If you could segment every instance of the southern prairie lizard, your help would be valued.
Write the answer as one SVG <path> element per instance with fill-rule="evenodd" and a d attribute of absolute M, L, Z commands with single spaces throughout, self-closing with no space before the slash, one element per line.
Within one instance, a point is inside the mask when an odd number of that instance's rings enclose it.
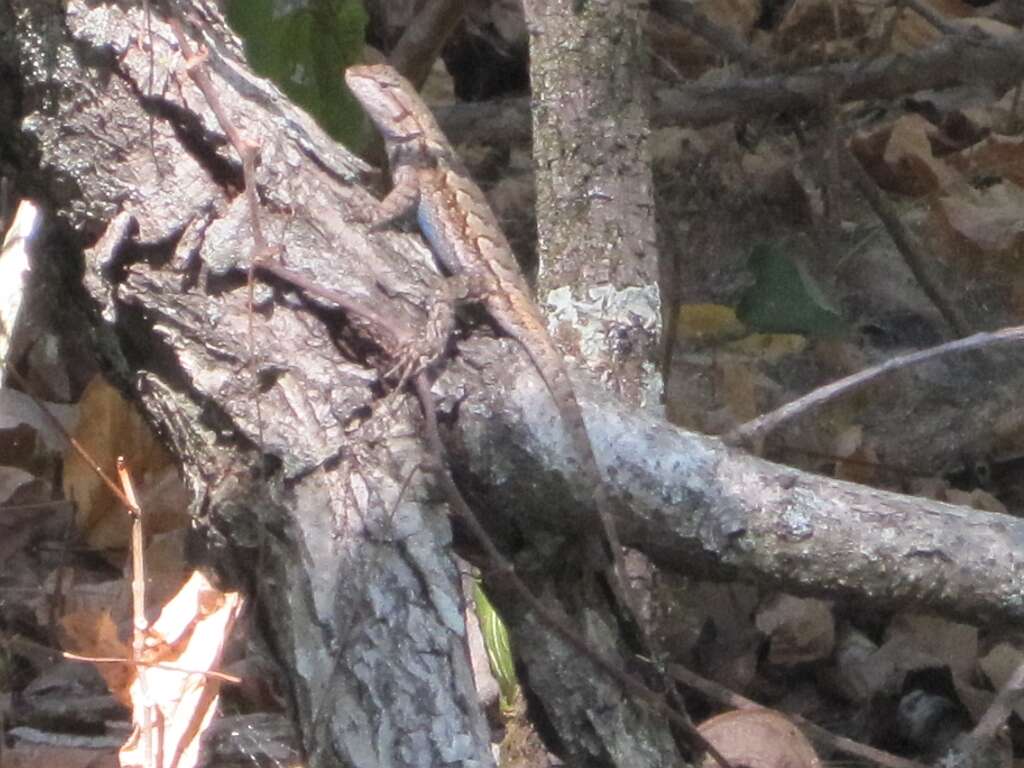
<path fill-rule="evenodd" d="M 350 66 L 345 75 L 346 82 L 384 138 L 394 187 L 381 203 L 374 225 L 378 227 L 415 213 L 422 232 L 444 270 L 462 280 L 469 298 L 481 302 L 501 329 L 521 344 L 543 379 L 557 407 L 587 483 L 592 490 L 604 534 L 612 556 L 612 588 L 628 613 L 627 621 L 638 622 L 625 580 L 621 551 L 606 488 L 586 428 L 582 411 L 564 364 L 505 237 L 481 190 L 468 176 L 434 118 L 411 84 L 389 65 Z M 607 562 L 607 555 L 595 548 L 587 554 Z"/>
<path fill-rule="evenodd" d="M 622 551 L 605 484 L 590 441 L 582 411 L 562 358 L 531 295 L 511 248 L 481 190 L 468 176 L 430 111 L 407 80 L 388 65 L 366 65 L 347 68 L 345 80 L 383 137 L 394 187 L 381 203 L 374 224 L 375 229 L 414 213 L 437 260 L 459 286 L 451 295 L 481 302 L 501 329 L 523 346 L 555 402 L 600 516 L 600 534 L 584 524 L 589 565 L 598 570 L 609 570 L 608 581 L 622 618 L 637 631 L 644 655 L 651 655 L 657 647 L 641 622 L 633 592 L 626 579 Z M 666 677 L 669 703 L 662 704 L 674 716 L 670 718 L 693 744 L 713 755 L 720 765 L 729 768 L 728 762 L 690 723 L 673 684 Z M 627 679 L 627 689 L 636 690 L 632 677 L 615 675 L 617 680 Z M 426 387 L 424 378 L 417 377 L 417 387 Z M 660 696 L 647 689 L 647 698 Z M 611 563 L 604 545 L 610 549 Z"/>

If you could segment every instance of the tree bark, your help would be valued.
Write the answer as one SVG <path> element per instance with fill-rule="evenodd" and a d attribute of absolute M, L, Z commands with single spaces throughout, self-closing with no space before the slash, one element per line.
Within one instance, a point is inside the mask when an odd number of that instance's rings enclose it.
<path fill-rule="evenodd" d="M 644 32 L 646 4 L 617 2 L 578 4 L 568 0 L 531 0 L 523 4 L 530 37 L 531 109 L 538 237 L 538 303 L 547 310 L 551 332 L 563 352 L 577 359 L 631 406 L 661 417 L 663 382 L 655 364 L 660 352 L 662 319 L 647 111 L 647 65 Z M 582 763 L 603 762 L 655 767 L 678 764 L 679 752 L 667 724 L 621 696 L 609 681 L 588 672 L 589 663 L 528 617 L 527 609 L 511 594 L 494 585 L 504 615 L 511 618 L 513 644 L 530 672 L 529 683 L 571 760 Z M 606 639 L 615 629 L 614 616 L 591 599 L 580 580 L 566 585 L 553 563 L 537 568 L 546 548 L 537 545 L 519 555 L 532 561 L 526 572 L 535 594 L 557 594 L 564 605 L 576 606 L 584 638 L 625 667 L 630 659 Z M 572 519 L 573 509 L 558 511 L 549 500 L 544 511 L 545 518 Z"/>
<path fill-rule="evenodd" d="M 240 164 L 203 97 L 189 79 L 173 34 L 155 10 L 150 39 L 141 5 L 25 1 L 6 4 L 15 25 L 4 63 L 14 73 L 24 120 L 3 126 L 4 134 L 23 145 L 20 171 L 85 257 L 85 286 L 99 310 L 95 330 L 119 381 L 131 387 L 175 451 L 194 496 L 192 514 L 205 534 L 206 558 L 227 582 L 256 596 L 257 618 L 288 678 L 291 709 L 309 765 L 492 765 L 488 730 L 476 697 L 465 644 L 459 576 L 449 554 L 451 529 L 422 472 L 423 450 L 416 436 L 419 406 L 405 395 L 381 407 L 373 361 L 383 356 L 352 319 L 278 286 L 257 285 L 251 337 L 246 275 L 253 244 Z M 240 63 L 238 45 L 211 4 L 197 3 L 190 11 L 203 21 L 186 32 L 208 50 L 207 66 L 232 124 L 262 147 L 257 176 L 263 226 L 271 243 L 285 245 L 284 260 L 324 285 L 374 305 L 397 323 L 413 327 L 424 321 L 420 301 L 438 287 L 423 244 L 406 235 L 370 237 L 344 223 L 371 200 L 356 182 L 368 168 L 327 138 L 304 114 Z"/>
<path fill-rule="evenodd" d="M 1024 522 L 1013 517 L 880 490 L 797 470 L 757 458 L 713 438 L 688 432 L 637 414 L 577 376 L 576 380 L 599 460 L 606 467 L 623 543 L 645 553 L 660 568 L 711 580 L 740 580 L 801 595 L 846 599 L 871 610 L 923 609 L 969 623 L 1019 624 L 1024 620 L 1022 558 Z M 570 505 L 588 504 L 589 490 L 580 483 L 569 485 L 575 502 L 552 504 L 550 489 L 530 482 L 544 471 L 573 477 L 572 460 L 561 435 L 550 427 L 556 414 L 545 401 L 543 385 L 525 361 L 510 363 L 507 353 L 485 351 L 502 341 L 476 341 L 464 351 L 492 385 L 460 400 L 453 444 L 461 445 L 457 466 L 468 472 L 494 514 L 517 518 L 528 531 L 552 525 L 551 519 L 568 520 Z M 454 371 L 437 385 L 456 392 L 460 378 Z M 514 460 L 518 471 L 507 471 Z"/>
<path fill-rule="evenodd" d="M 570 0 L 532 0 L 523 4 L 530 35 L 533 156 L 536 170 L 539 273 L 538 301 L 546 309 L 563 350 L 575 355 L 602 378 L 630 404 L 661 414 L 662 381 L 654 363 L 660 356 L 662 317 L 649 141 L 647 56 L 644 32 L 646 4 L 617 1 L 581 5 Z"/>
<path fill-rule="evenodd" d="M 0 21 L 8 22 L 0 58 L 0 101 L 19 107 L 0 119 L 8 163 L 17 163 L 18 184 L 48 205 L 53 228 L 68 242 L 66 274 L 84 269 L 98 347 L 175 449 L 195 496 L 192 513 L 205 535 L 206 557 L 228 581 L 249 585 L 271 645 L 289 675 L 291 704 L 310 765 L 490 765 L 486 725 L 477 704 L 465 651 L 458 578 L 448 554 L 452 534 L 422 464 L 418 405 L 403 393 L 381 403 L 376 365 L 387 357 L 356 318 L 277 283 L 258 283 L 251 337 L 246 279 L 252 241 L 239 161 L 191 80 L 165 21 L 154 15 L 151 41 L 140 9 L 74 0 L 2 0 Z M 598 457 L 607 468 L 624 540 L 667 568 L 704 576 L 757 579 L 800 593 L 840 594 L 878 606 L 914 604 L 959 618 L 1021 622 L 1023 524 L 1015 520 L 819 478 L 755 459 L 600 398 L 581 378 L 580 392 Z M 257 176 L 264 227 L 289 266 L 413 329 L 423 322 L 440 280 L 418 235 L 372 234 L 352 223 L 371 199 L 361 186 L 369 170 L 240 63 L 238 47 L 211 5 L 195 3 L 202 24 L 188 33 L 209 48 L 208 66 L 233 123 L 262 146 Z M 453 474 L 510 552 L 518 545 L 523 577 L 535 584 L 553 571 L 551 559 L 537 558 L 574 534 L 567 522 L 591 504 L 544 386 L 518 345 L 477 334 L 462 342 L 437 383 Z M 556 721 L 582 725 L 570 751 L 599 763 L 642 764 L 638 722 L 652 717 L 637 706 L 617 722 L 608 722 L 606 703 L 619 694 L 580 657 L 567 653 L 526 611 L 508 612 L 514 634 L 558 653 L 563 698 Z M 577 616 L 603 651 L 620 640 L 603 616 L 585 606 Z M 526 664 L 526 678 L 541 685 L 546 670 Z M 657 764 L 665 753 L 657 742 L 643 764 Z"/>

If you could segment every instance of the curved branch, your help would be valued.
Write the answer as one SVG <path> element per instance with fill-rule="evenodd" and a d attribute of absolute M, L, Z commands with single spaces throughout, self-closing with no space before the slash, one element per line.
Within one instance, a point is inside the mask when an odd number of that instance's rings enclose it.
<path fill-rule="evenodd" d="M 878 609 L 915 606 L 961 620 L 1024 623 L 1024 604 L 1018 599 L 1024 588 L 1024 520 L 870 488 L 777 465 L 726 446 L 718 439 L 694 434 L 623 409 L 576 380 L 595 450 L 605 470 L 623 542 L 646 553 L 659 567 L 710 578 L 747 578 L 797 594 L 850 598 Z M 461 404 L 453 447 L 462 446 L 461 460 L 477 486 L 488 489 L 487 499 L 494 512 L 512 519 L 520 528 L 566 532 L 558 520 L 568 512 L 553 503 L 552 481 L 566 484 L 575 496 L 567 505 L 587 506 L 589 494 L 566 456 L 553 411 L 545 401 L 543 386 L 528 364 L 502 342 L 476 341 L 466 347 L 487 386 Z M 460 387 L 454 371 L 447 386 Z"/>
<path fill-rule="evenodd" d="M 1024 32 L 1003 38 L 982 38 L 972 35 L 945 36 L 933 45 L 910 53 L 880 57 L 865 66 L 855 61 L 812 67 L 796 72 L 734 79 L 714 83 L 692 82 L 658 90 L 652 109 L 651 123 L 656 126 L 681 125 L 700 127 L 730 120 L 784 112 L 803 112 L 820 107 L 829 95 L 844 102 L 866 99 L 878 100 L 891 99 L 924 90 L 946 88 L 973 83 L 1000 86 L 1024 80 Z M 526 140 L 531 131 L 528 99 L 511 99 L 500 102 L 456 105 L 438 109 L 438 121 L 453 144 L 494 142 L 496 137 L 510 142 Z"/>

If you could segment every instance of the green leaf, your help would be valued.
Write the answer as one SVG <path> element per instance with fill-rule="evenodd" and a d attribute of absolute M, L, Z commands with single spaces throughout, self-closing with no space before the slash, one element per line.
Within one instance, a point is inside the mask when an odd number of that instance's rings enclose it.
<path fill-rule="evenodd" d="M 829 304 L 820 288 L 778 245 L 759 243 L 753 249 L 747 265 L 755 277 L 755 284 L 745 292 L 736 309 L 737 317 L 753 331 L 764 333 L 790 333 L 815 336 L 829 336 L 844 335 L 849 329 L 840 314 Z"/>
<path fill-rule="evenodd" d="M 511 709 L 514 704 L 518 686 L 507 628 L 499 615 L 490 602 L 479 583 L 474 582 L 474 598 L 477 615 L 492 672 L 497 680 L 500 689 L 501 707 L 505 710 Z"/>
<path fill-rule="evenodd" d="M 343 73 L 346 66 L 357 61 L 362 48 L 367 18 L 360 0 L 311 0 L 287 4 L 280 0 L 229 0 L 228 21 L 245 42 L 246 56 L 256 73 L 271 79 L 296 103 L 308 111 L 333 138 L 348 144 L 358 143 L 362 140 L 363 118 L 357 103 L 344 86 Z"/>

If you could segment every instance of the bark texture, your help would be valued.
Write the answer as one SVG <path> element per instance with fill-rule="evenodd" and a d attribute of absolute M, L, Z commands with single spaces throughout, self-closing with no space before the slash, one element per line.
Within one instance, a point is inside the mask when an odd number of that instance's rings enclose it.
<path fill-rule="evenodd" d="M 155 12 L 149 40 L 141 4 L 30 1 L 9 3 L 14 35 L 4 53 L 24 118 L 20 127 L 3 125 L 4 133 L 22 144 L 21 171 L 70 236 L 69 261 L 85 251 L 85 283 L 98 311 L 95 330 L 122 383 L 130 385 L 179 456 L 194 496 L 193 514 L 206 536 L 208 562 L 258 597 L 259 621 L 288 677 L 292 712 L 309 765 L 492 765 L 487 727 L 477 702 L 465 646 L 459 578 L 450 556 L 450 528 L 443 509 L 429 501 L 416 429 L 417 406 L 404 397 L 376 409 L 378 351 L 351 319 L 287 291 L 258 286 L 250 344 L 246 273 L 252 242 L 239 161 L 190 78 L 169 28 Z M 417 301 L 395 296 L 427 296 L 437 284 L 424 247 L 405 235 L 368 237 L 343 223 L 370 197 L 354 183 L 367 169 L 241 63 L 238 47 L 211 4 L 191 7 L 189 35 L 208 49 L 207 65 L 232 123 L 261 146 L 258 182 L 264 228 L 291 266 L 412 326 L 423 321 Z M 261 472 L 261 451 L 271 460 Z"/>
<path fill-rule="evenodd" d="M 1024 622 L 1024 522 L 1017 518 L 884 491 L 800 471 L 757 458 L 713 439 L 652 421 L 577 380 L 599 462 L 607 468 L 613 504 L 622 512 L 617 524 L 624 543 L 645 553 L 659 568 L 716 580 L 738 579 L 800 595 L 843 598 L 877 610 L 916 608 L 975 624 L 1015 625 Z M 543 526 L 542 515 L 562 515 L 560 508 L 545 503 L 544 492 L 527 482 L 537 471 L 570 472 L 562 437 L 545 425 L 554 412 L 544 401 L 542 385 L 525 364 L 506 362 L 483 372 L 493 385 L 460 401 L 457 441 L 463 446 L 459 464 L 496 491 L 487 499 L 496 512 L 538 515 L 522 522 L 528 528 Z M 485 448 L 485 435 L 501 429 L 509 436 Z M 502 470 L 518 455 L 520 471 L 513 476 Z M 572 486 L 580 499 L 587 499 L 587 488 Z M 531 470 L 526 457 L 538 462 Z"/>
<path fill-rule="evenodd" d="M 188 76 L 173 37 L 159 16 L 153 17 L 153 78 L 142 8 L 111 2 L 4 0 L 0 4 L 0 104 L 14 104 L 0 119 L 4 163 L 18 171 L 17 184 L 47 205 L 53 230 L 66 242 L 66 274 L 84 274 L 98 347 L 175 449 L 195 496 L 193 515 L 206 536 L 208 561 L 258 596 L 264 630 L 289 679 L 293 710 L 309 765 L 489 765 L 492 760 L 465 653 L 458 578 L 448 554 L 452 531 L 424 473 L 413 471 L 423 460 L 417 405 L 401 394 L 381 403 L 377 369 L 383 353 L 357 319 L 278 284 L 258 283 L 250 344 L 246 275 L 252 243 L 238 160 Z M 1024 619 L 1020 521 L 810 476 L 752 458 L 609 402 L 577 379 L 596 452 L 608 472 L 623 539 L 662 566 L 690 574 L 771 582 L 794 592 L 840 594 L 877 606 L 917 604 L 957 618 L 1018 623 Z M 258 179 L 264 227 L 291 267 L 413 329 L 423 322 L 439 278 L 418 235 L 368 233 L 351 222 L 371 198 L 361 185 L 368 169 L 326 137 L 274 89 L 248 72 L 214 8 L 197 3 L 191 36 L 209 48 L 209 69 L 234 124 L 262 145 Z M 558 544 L 574 538 L 571 509 L 587 508 L 592 493 L 579 481 L 562 426 L 538 376 L 517 344 L 479 334 L 462 342 L 437 384 L 456 479 L 487 518 L 528 581 L 556 598 L 559 584 L 579 582 Z M 525 670 L 568 754 L 587 764 L 662 765 L 673 759 L 664 729 L 541 628 L 499 581 L 487 584 L 506 607 Z M 599 649 L 611 652 L 619 638 L 606 615 L 583 603 L 573 615 Z"/>
<path fill-rule="evenodd" d="M 539 299 L 546 308 L 564 349 L 577 353 L 583 362 L 600 373 L 628 404 L 660 412 L 661 379 L 652 362 L 659 357 L 662 322 L 652 180 L 649 147 L 647 55 L 643 30 L 646 4 L 629 2 L 576 3 L 571 0 L 531 0 L 524 3 L 530 43 L 534 165 L 536 169 L 539 276 Z"/>

